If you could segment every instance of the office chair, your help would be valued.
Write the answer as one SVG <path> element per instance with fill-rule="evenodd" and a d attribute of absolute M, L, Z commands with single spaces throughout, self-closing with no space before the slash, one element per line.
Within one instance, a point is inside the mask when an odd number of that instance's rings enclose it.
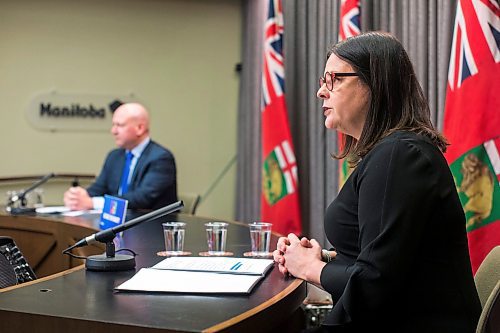
<path fill-rule="evenodd" d="M 481 304 L 484 309 L 485 304 L 496 285 L 500 279 L 500 245 L 495 247 L 490 251 L 481 264 L 474 277 L 475 282 L 478 293 L 481 303 Z"/>
<path fill-rule="evenodd" d="M 12 238 L 0 236 L 0 289 L 26 282 L 31 281 L 36 279 L 36 276 Z"/>
<path fill-rule="evenodd" d="M 178 199 L 183 201 L 184 205 L 184 206 L 181 210 L 182 213 L 186 213 L 190 214 L 195 215 L 196 210 L 199 203 L 202 197 L 198 194 L 192 193 L 181 193 L 178 195 Z"/>
<path fill-rule="evenodd" d="M 476 333 L 493 333 L 500 332 L 500 281 L 498 281 L 495 287 L 486 302 L 481 313 L 478 324 L 476 329 Z"/>
<path fill-rule="evenodd" d="M 496 246 L 490 251 L 481 264 L 474 278 L 481 304 L 483 308 L 477 327 L 476 333 L 487 333 L 500 332 L 500 246 Z"/>

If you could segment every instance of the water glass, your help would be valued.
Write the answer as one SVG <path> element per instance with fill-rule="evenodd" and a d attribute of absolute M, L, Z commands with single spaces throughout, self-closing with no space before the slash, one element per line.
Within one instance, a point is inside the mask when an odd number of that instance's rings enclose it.
<path fill-rule="evenodd" d="M 271 235 L 272 224 L 265 222 L 254 222 L 248 225 L 250 229 L 251 247 L 251 252 L 253 256 L 267 256 L 269 255 Z"/>
<path fill-rule="evenodd" d="M 165 248 L 167 253 L 178 254 L 183 253 L 184 242 L 185 234 L 185 229 L 186 223 L 182 222 L 168 222 L 162 223 L 164 234 L 165 244 Z"/>
<path fill-rule="evenodd" d="M 206 230 L 208 250 L 208 254 L 217 254 L 224 253 L 226 249 L 227 227 L 229 223 L 221 222 L 211 222 L 205 224 Z"/>

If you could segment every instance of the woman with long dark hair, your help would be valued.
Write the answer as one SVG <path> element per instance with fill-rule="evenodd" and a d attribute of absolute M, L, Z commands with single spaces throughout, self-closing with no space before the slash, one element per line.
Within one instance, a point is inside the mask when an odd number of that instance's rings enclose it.
<path fill-rule="evenodd" d="M 317 95 L 322 101 L 326 128 L 336 130 L 342 133 L 345 148 L 333 157 L 347 159 L 354 170 L 325 214 L 325 233 L 336 251 L 322 250 L 317 240 L 304 238 L 300 239 L 293 233 L 279 239 L 274 258 L 283 274 L 290 274 L 322 287 L 331 294 L 335 305 L 317 332 L 435 332 L 474 333 L 481 309 L 473 279 L 468 250 L 464 215 L 450 170 L 443 155 L 448 143 L 431 124 L 429 108 L 406 51 L 396 38 L 386 33 L 370 32 L 346 40 L 334 46 L 329 54 Z"/>

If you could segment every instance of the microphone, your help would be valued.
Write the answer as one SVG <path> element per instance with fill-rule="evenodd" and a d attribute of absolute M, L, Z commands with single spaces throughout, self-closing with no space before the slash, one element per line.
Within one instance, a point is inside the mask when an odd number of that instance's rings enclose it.
<path fill-rule="evenodd" d="M 26 208 L 26 202 L 25 198 L 27 194 L 55 176 L 54 172 L 44 176 L 43 178 L 36 182 L 27 189 L 18 194 L 15 195 L 9 198 L 6 209 L 9 212 L 14 215 L 19 214 L 34 213 L 36 208 Z M 18 201 L 20 201 L 20 207 L 12 207 L 13 204 Z"/>
<path fill-rule="evenodd" d="M 70 247 L 63 251 L 63 253 L 71 250 L 75 248 L 84 246 L 99 242 L 103 243 L 107 243 L 113 240 L 116 234 L 133 227 L 143 222 L 148 220 L 152 220 L 174 212 L 182 208 L 183 206 L 183 201 L 178 201 L 174 203 L 138 217 L 127 222 L 119 225 L 112 228 L 100 231 L 82 239 Z"/>
<path fill-rule="evenodd" d="M 178 201 L 174 203 L 136 218 L 125 223 L 112 228 L 100 231 L 82 239 L 62 252 L 66 254 L 73 256 L 69 251 L 75 248 L 84 246 L 99 242 L 106 244 L 106 253 L 99 255 L 93 255 L 86 258 L 86 269 L 94 271 L 120 271 L 134 269 L 135 267 L 135 257 L 130 255 L 116 254 L 115 256 L 115 247 L 113 241 L 115 235 L 119 233 L 135 226 L 145 221 L 157 219 L 158 218 L 172 213 L 181 209 L 184 205 L 182 201 Z"/>
<path fill-rule="evenodd" d="M 47 181 L 51 178 L 52 178 L 56 175 L 54 173 L 50 173 L 45 176 L 30 187 L 22 192 L 16 195 L 15 195 L 9 199 L 9 204 L 11 204 L 19 200 L 23 200 L 27 194 L 41 185 Z"/>

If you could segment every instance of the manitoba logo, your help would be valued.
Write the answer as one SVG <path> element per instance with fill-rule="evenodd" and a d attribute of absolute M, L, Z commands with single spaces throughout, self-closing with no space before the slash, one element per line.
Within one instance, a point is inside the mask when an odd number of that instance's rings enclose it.
<path fill-rule="evenodd" d="M 500 160 L 498 150 L 498 146 L 500 142 L 500 138 L 488 141 L 483 144 L 468 151 L 459 158 L 450 166 L 454 175 L 461 202 L 464 208 L 467 220 L 467 230 L 470 231 L 487 224 L 495 221 L 500 218 L 500 207 L 495 207 L 493 204 L 498 196 L 500 196 L 499 178 L 500 174 Z"/>
<path fill-rule="evenodd" d="M 295 157 L 288 141 L 284 140 L 280 145 L 276 146 L 266 158 L 263 165 L 262 174 L 262 186 L 264 195 L 266 200 L 269 205 L 273 205 L 288 194 L 294 193 L 298 182 L 297 177 L 297 167 Z"/>
<path fill-rule="evenodd" d="M 87 106 L 82 106 L 78 103 L 72 103 L 71 105 L 55 106 L 50 103 L 43 104 L 45 103 L 40 103 L 40 117 L 72 118 L 105 118 L 105 109 L 103 108 L 95 107 L 92 103 Z"/>
<path fill-rule="evenodd" d="M 117 210 L 118 206 L 118 202 L 114 200 L 112 200 L 110 204 L 110 214 L 115 215 L 116 215 Z"/>

